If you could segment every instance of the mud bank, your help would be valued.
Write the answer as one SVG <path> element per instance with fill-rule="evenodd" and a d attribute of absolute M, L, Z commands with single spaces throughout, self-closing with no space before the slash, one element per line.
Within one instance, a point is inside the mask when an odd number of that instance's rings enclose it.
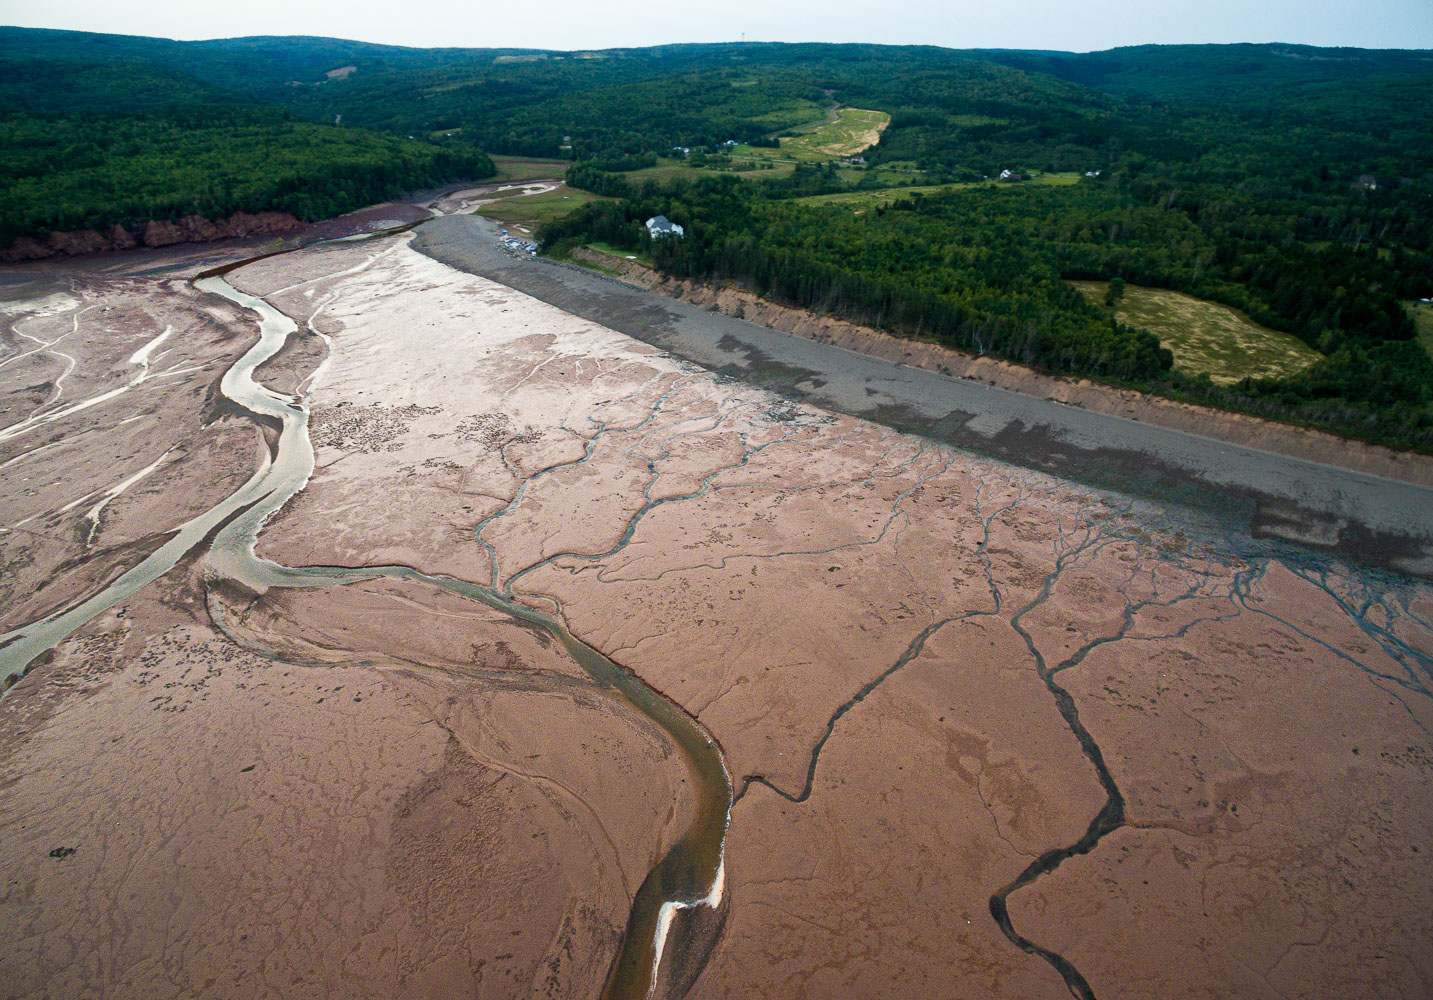
<path fill-rule="evenodd" d="M 251 422 L 218 407 L 218 379 L 249 347 L 241 313 L 225 303 L 215 304 L 180 281 L 89 275 L 84 278 L 36 280 L 28 296 L 0 300 L 0 510 L 0 633 L 78 603 L 162 545 L 186 521 L 240 488 L 260 454 Z"/>
<path fill-rule="evenodd" d="M 500 684 L 515 679 L 536 695 L 579 695 L 585 703 L 607 704 L 607 714 L 634 716 L 681 764 L 683 788 L 669 787 L 659 831 L 678 818 L 690 819 L 673 843 L 660 831 L 654 856 L 633 872 L 619 871 L 629 902 L 625 934 L 616 926 L 602 936 L 619 949 L 605 978 L 604 997 L 648 997 L 665 945 L 688 954 L 685 911 L 717 908 L 722 900 L 721 858 L 732 791 L 717 747 L 689 716 L 599 653 L 573 639 L 554 619 L 465 581 L 426 577 L 406 566 L 288 568 L 253 558 L 254 537 L 266 519 L 305 485 L 314 467 L 303 398 L 277 393 L 253 381 L 252 374 L 272 360 L 280 377 L 312 351 L 282 357 L 282 348 L 299 329 L 293 320 L 262 300 L 236 290 L 219 276 L 226 268 L 205 273 L 192 287 L 260 315 L 260 340 L 223 373 L 219 388 L 235 412 L 246 414 L 262 426 L 270 454 L 243 488 L 183 527 L 173 539 L 118 580 L 68 610 L 0 636 L 0 664 L 14 680 L 33 659 L 52 668 L 55 646 L 163 578 L 179 562 L 191 570 L 197 551 L 203 566 L 203 584 L 191 575 L 185 589 L 202 590 L 209 623 L 236 645 L 264 656 L 309 664 L 334 662 L 335 643 L 307 639 L 307 616 L 293 608 L 314 609 L 315 601 L 285 600 L 285 589 L 360 589 L 376 580 L 419 585 L 419 594 L 401 603 L 417 607 L 448 594 L 480 605 L 545 638 L 544 647 L 557 647 L 559 664 L 545 669 L 514 653 L 508 641 L 498 641 L 499 663 L 479 673 Z M 47 419 L 58 420 L 107 401 L 143 380 L 150 354 L 174 331 L 171 326 L 128 360 L 145 366 L 140 378 L 85 405 L 57 412 Z M 571 790 L 591 775 L 557 783 L 591 815 L 602 838 L 615 847 L 612 832 L 622 817 L 602 818 L 586 796 Z M 346 591 L 335 601 L 316 601 L 326 628 L 353 600 Z M 441 712 L 442 728 L 456 740 L 473 737 L 453 719 L 451 695 Z M 122 668 L 123 660 L 104 665 L 103 646 L 88 651 L 88 670 Z M 381 658 L 407 652 L 412 643 L 402 640 L 371 650 Z M 352 275 L 402 246 L 392 243 L 342 275 Z M 587 970 L 607 968 L 607 954 L 595 941 Z M 0 430 L 0 442 L 24 432 L 33 417 Z M 47 343 L 16 328 L 13 332 L 48 349 L 79 330 L 77 320 L 71 333 Z M 599 722 L 589 727 L 611 741 L 616 726 Z M 41 694 L 28 720 L 49 715 Z M 431 640 L 424 649 L 426 666 L 439 666 Z M 314 327 L 315 310 L 304 321 L 315 339 L 328 340 Z M 483 632 L 482 621 L 459 612 L 470 627 Z M 450 686 L 462 673 L 441 664 Z M 554 957 L 544 963 L 551 977 L 561 963 Z M 44 316 L 54 303 L 44 299 L 35 305 Z M 572 951 L 570 920 L 565 923 L 566 950 Z M 383 609 L 371 609 L 363 618 L 382 620 Z M 16 700 L 23 704 L 34 687 L 22 689 Z M 61 848 L 52 857 L 68 857 L 75 849 Z M 528 705 L 519 714 L 530 715 L 542 708 Z M 550 764 L 538 782 L 552 781 Z M 386 634 L 399 637 L 408 630 L 398 627 Z"/>
<path fill-rule="evenodd" d="M 117 225 L 107 232 L 88 230 L 53 234 L 44 240 L 20 239 L 0 253 L 0 263 L 26 265 L 0 276 L 0 280 L 51 273 L 93 273 L 99 271 L 151 274 L 166 270 L 203 270 L 265 251 L 289 249 L 319 241 L 370 233 L 433 217 L 431 205 L 446 204 L 452 188 L 468 185 L 450 185 L 418 194 L 412 201 L 384 202 L 326 220 L 304 223 L 285 213 L 238 213 L 226 219 L 212 220 L 196 215 L 173 221 L 150 222 L 131 231 Z"/>
<path fill-rule="evenodd" d="M 142 249 L 152 249 L 278 235 L 312 240 L 382 229 L 436 215 L 470 212 L 496 198 L 539 193 L 555 188 L 560 181 L 456 183 L 409 195 L 406 199 L 384 202 L 325 220 L 305 223 L 289 213 L 266 211 L 256 213 L 238 212 L 215 220 L 195 213 L 172 220 L 150 220 L 130 228 L 117 224 L 105 231 L 91 229 L 54 232 L 43 238 L 23 237 L 0 249 L 0 263 L 19 263 Z"/>

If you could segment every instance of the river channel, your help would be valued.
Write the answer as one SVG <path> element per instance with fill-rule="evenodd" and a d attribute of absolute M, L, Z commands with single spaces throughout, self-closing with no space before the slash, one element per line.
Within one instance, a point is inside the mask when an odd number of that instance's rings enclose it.
<path fill-rule="evenodd" d="M 200 274 L 192 285 L 258 314 L 260 339 L 222 375 L 221 393 L 257 421 L 281 427 L 276 445 L 250 478 L 226 499 L 178 528 L 161 547 L 99 592 L 79 604 L 0 636 L 0 677 L 18 676 L 37 658 L 95 617 L 159 578 L 208 540 L 203 559 L 207 577 L 230 581 L 260 595 L 270 589 L 341 586 L 382 577 L 420 582 L 476 600 L 495 610 L 545 630 L 558 641 L 602 693 L 637 710 L 665 733 L 680 755 L 692 784 L 696 807 L 688 829 L 648 873 L 632 900 L 626 931 L 602 995 L 611 1000 L 629 1000 L 651 996 L 667 949 L 685 951 L 684 966 L 700 968 L 707 955 L 689 952 L 712 946 L 712 938 L 687 949 L 686 935 L 694 923 L 680 918 L 683 910 L 721 907 L 724 881 L 724 848 L 733 791 L 721 752 L 699 722 L 628 671 L 572 636 L 557 617 L 522 605 L 502 591 L 463 580 L 423 574 L 407 566 L 336 567 L 326 566 L 289 567 L 255 556 L 255 542 L 264 522 L 307 485 L 315 464 L 308 432 L 308 397 L 273 392 L 253 379 L 254 370 L 278 353 L 297 328 L 293 320 L 261 298 L 240 292 L 224 276 L 260 258 L 253 257 Z"/>

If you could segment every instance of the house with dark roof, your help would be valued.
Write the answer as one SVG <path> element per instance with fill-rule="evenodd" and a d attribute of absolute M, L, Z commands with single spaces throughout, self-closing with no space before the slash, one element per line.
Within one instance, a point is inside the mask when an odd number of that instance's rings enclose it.
<path fill-rule="evenodd" d="M 673 223 L 663 215 L 659 215 L 647 220 L 645 224 L 650 235 L 654 238 L 672 236 L 680 237 L 684 235 L 684 227 Z"/>

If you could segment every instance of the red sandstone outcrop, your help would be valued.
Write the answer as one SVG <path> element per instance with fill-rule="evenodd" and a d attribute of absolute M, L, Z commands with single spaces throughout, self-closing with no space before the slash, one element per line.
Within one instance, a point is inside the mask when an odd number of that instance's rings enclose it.
<path fill-rule="evenodd" d="M 284 232 L 301 226 L 300 221 L 290 214 L 279 212 L 236 212 L 225 219 L 211 220 L 199 215 L 191 215 L 175 220 L 151 220 L 131 231 L 117 224 L 106 235 L 92 229 L 52 233 L 43 239 L 26 237 L 16 240 L 0 252 L 0 261 L 13 262 L 85 254 L 143 246 L 158 247 L 187 242 L 205 242 L 221 239 Z"/>

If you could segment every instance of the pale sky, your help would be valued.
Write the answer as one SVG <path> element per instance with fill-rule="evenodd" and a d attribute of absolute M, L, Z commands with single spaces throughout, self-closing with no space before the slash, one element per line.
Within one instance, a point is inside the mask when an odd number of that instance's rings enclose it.
<path fill-rule="evenodd" d="M 0 0 L 0 23 L 187 39 L 264 35 L 317 35 L 413 46 L 509 47 L 572 49 L 738 40 L 916 43 L 961 48 L 1024 48 L 1087 51 L 1142 43 L 1281 42 L 1387 48 L 1433 48 L 1433 0 L 946 0 L 828 0 L 820 3 L 784 4 L 763 0 L 721 0 L 714 2 L 631 0 L 540 0 L 524 4 L 444 0 L 357 0 L 248 0 L 227 4 L 177 0 Z"/>

